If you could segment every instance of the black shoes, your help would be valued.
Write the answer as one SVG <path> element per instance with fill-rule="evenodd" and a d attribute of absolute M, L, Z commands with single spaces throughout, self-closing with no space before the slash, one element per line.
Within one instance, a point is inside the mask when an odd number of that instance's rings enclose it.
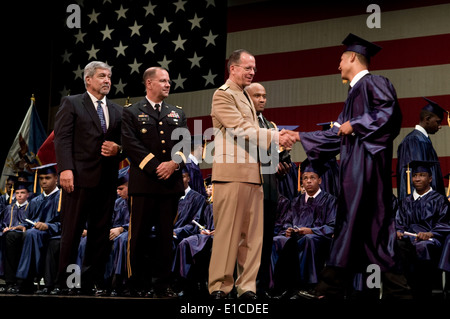
<path fill-rule="evenodd" d="M 258 298 L 256 294 L 257 293 L 255 293 L 251 291 L 248 291 L 244 293 L 239 296 L 238 299 L 245 300 L 257 300 Z"/>
<path fill-rule="evenodd" d="M 227 296 L 225 292 L 219 290 L 217 291 L 213 291 L 210 296 L 212 300 L 213 299 L 218 300 L 222 299 L 226 299 Z"/>

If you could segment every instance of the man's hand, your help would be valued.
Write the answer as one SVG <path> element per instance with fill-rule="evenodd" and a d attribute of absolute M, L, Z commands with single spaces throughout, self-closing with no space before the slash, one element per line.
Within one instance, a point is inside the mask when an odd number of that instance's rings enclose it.
<path fill-rule="evenodd" d="M 34 228 L 38 229 L 39 230 L 44 231 L 48 230 L 48 225 L 46 223 L 40 222 L 36 222 L 36 225 L 35 223 Z"/>
<path fill-rule="evenodd" d="M 113 240 L 121 234 L 124 230 L 124 228 L 120 226 L 121 227 L 118 227 L 110 229 L 109 240 Z"/>
<path fill-rule="evenodd" d="M 421 240 L 426 241 L 433 237 L 433 233 L 429 232 L 420 232 L 417 234 L 416 241 L 417 241 Z"/>
<path fill-rule="evenodd" d="M 179 166 L 180 165 L 176 163 L 172 160 L 164 162 L 163 162 L 159 164 L 159 165 L 156 169 L 156 173 L 159 179 L 166 180 L 170 177 Z"/>
<path fill-rule="evenodd" d="M 118 155 L 120 148 L 120 146 L 114 142 L 110 141 L 104 141 L 102 145 L 101 151 L 101 155 L 106 157 Z"/>
<path fill-rule="evenodd" d="M 351 135 L 353 133 L 353 129 L 349 121 L 348 121 L 344 123 L 340 126 L 337 136 Z"/>
<path fill-rule="evenodd" d="M 279 136 L 279 144 L 284 147 L 287 148 L 292 148 L 293 145 L 298 141 L 300 141 L 300 138 L 298 132 L 287 130 L 284 129 L 280 131 Z"/>
<path fill-rule="evenodd" d="M 73 192 L 74 188 L 74 178 L 72 170 L 65 170 L 60 173 L 60 184 L 63 189 L 68 193 L 69 193 Z"/>
<path fill-rule="evenodd" d="M 277 167 L 277 174 L 281 176 L 283 176 L 287 174 L 292 166 L 292 164 L 289 164 L 285 162 L 279 162 L 279 163 Z"/>
<path fill-rule="evenodd" d="M 299 228 L 298 228 L 296 232 L 301 235 L 312 234 L 314 233 L 312 232 L 311 228 L 305 227 L 301 227 Z"/>

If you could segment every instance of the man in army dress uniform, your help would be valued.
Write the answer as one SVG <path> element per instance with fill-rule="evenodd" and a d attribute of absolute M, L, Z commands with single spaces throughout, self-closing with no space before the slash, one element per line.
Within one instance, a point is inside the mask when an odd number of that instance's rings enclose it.
<path fill-rule="evenodd" d="M 132 289 L 139 294 L 143 293 L 147 295 L 161 297 L 171 297 L 173 294 L 170 288 L 170 274 L 172 259 L 172 233 L 173 223 L 177 213 L 178 200 L 184 193 L 184 188 L 181 170 L 184 165 L 190 150 L 190 140 L 184 141 L 187 146 L 180 151 L 175 151 L 174 147 L 181 145 L 181 139 L 171 140 L 172 132 L 178 128 L 185 128 L 187 133 L 186 117 L 181 108 L 167 104 L 163 101 L 169 94 L 171 81 L 168 73 L 165 69 L 158 67 L 151 67 L 145 71 L 143 78 L 146 89 L 146 97 L 132 106 L 124 109 L 122 132 L 123 148 L 130 162 L 129 190 L 130 200 L 130 220 L 128 244 L 128 275 L 131 280 Z M 151 236 L 157 243 L 147 244 Z M 149 251 L 148 247 L 155 247 L 154 251 Z M 155 284 L 151 286 L 152 276 Z"/>

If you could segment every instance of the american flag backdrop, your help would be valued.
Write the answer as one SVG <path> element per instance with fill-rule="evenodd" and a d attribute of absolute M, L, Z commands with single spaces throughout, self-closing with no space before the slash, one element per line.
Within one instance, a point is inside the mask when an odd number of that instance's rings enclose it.
<path fill-rule="evenodd" d="M 102 60 L 113 66 L 112 89 L 108 97 L 123 106 L 129 96 L 131 104 L 145 96 L 141 78 L 145 68 L 156 65 L 166 67 L 173 81 L 169 103 L 181 106 L 189 118 L 188 125 L 193 131 L 195 120 L 200 121 L 203 132 L 211 126 L 210 110 L 213 92 L 226 80 L 226 59 L 233 50 L 243 48 L 255 54 L 258 71 L 254 80 L 264 85 L 268 94 L 268 101 L 264 116 L 280 125 L 299 125 L 298 130 L 310 131 L 319 129 L 317 123 L 335 120 L 342 109 L 347 93 L 347 86 L 342 84 L 337 66 L 343 49 L 341 42 L 350 32 L 380 45 L 383 49 L 372 61 L 370 72 L 388 77 L 396 88 L 403 115 L 402 131 L 394 144 L 394 154 L 399 143 L 418 123 L 420 110 L 425 104 L 422 96 L 428 97 L 450 111 L 450 4 L 448 0 L 408 1 L 342 1 L 331 3 L 292 1 L 236 1 L 202 0 L 186 1 L 143 0 L 127 1 L 101 0 L 79 2 L 81 10 L 81 29 L 61 28 L 64 36 L 55 48 L 58 52 L 54 57 L 54 82 L 52 90 L 53 115 L 62 95 L 83 93 L 82 68 L 91 60 Z M 442 129 L 430 138 L 440 158 L 443 174 L 450 172 L 450 128 L 444 119 Z M 371 2 L 380 6 L 380 28 L 369 28 L 367 22 L 373 12 L 366 10 Z M 294 162 L 302 162 L 306 157 L 300 145 L 296 145 L 292 152 Z M 201 163 L 205 175 L 210 171 L 210 164 Z M 393 168 L 397 165 L 395 153 Z"/>

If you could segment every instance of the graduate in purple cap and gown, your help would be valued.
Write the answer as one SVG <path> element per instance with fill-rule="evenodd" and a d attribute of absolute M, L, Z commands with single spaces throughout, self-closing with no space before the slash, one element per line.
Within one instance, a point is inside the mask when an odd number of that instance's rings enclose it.
<path fill-rule="evenodd" d="M 438 156 L 428 135 L 434 135 L 441 127 L 442 122 L 447 112 L 440 105 L 424 97 L 427 103 L 422 109 L 420 113 L 420 121 L 413 131 L 408 134 L 399 145 L 397 151 L 397 187 L 398 197 L 400 200 L 411 194 L 412 181 L 408 188 L 407 181 L 408 170 L 404 170 L 407 164 L 413 161 L 432 161 L 438 164 L 431 166 L 432 178 L 431 186 L 434 190 L 443 195 L 445 194 L 445 190 L 443 178 Z"/>
<path fill-rule="evenodd" d="M 445 196 L 437 192 L 431 187 L 432 175 L 431 167 L 438 162 L 413 161 L 409 164 L 409 168 L 412 169 L 412 181 L 414 188 L 413 193 L 400 201 L 399 208 L 396 215 L 396 224 L 397 236 L 402 268 L 413 290 L 413 294 L 417 297 L 431 297 L 433 278 L 433 274 L 439 261 L 443 244 L 450 231 L 448 208 L 448 203 Z"/>
<path fill-rule="evenodd" d="M 206 190 L 204 184 L 204 180 L 199 166 L 199 162 L 202 158 L 203 152 L 203 142 L 201 134 L 200 136 L 191 136 L 191 152 L 188 157 L 188 159 L 186 163 L 186 167 L 189 173 L 190 180 L 189 183 L 190 188 L 194 190 L 202 195 L 206 198 L 207 197 Z"/>
<path fill-rule="evenodd" d="M 109 238 L 112 243 L 112 250 L 111 252 L 105 268 L 105 274 L 106 288 L 110 288 L 110 296 L 116 296 L 121 294 L 124 288 L 126 279 L 127 252 L 128 232 L 130 217 L 128 203 L 128 193 L 129 165 L 119 170 L 117 191 L 118 197 L 115 202 L 114 212 L 112 218 L 112 224 Z"/>
<path fill-rule="evenodd" d="M 53 237 L 60 235 L 61 230 L 59 206 L 60 202 L 60 190 L 57 185 L 58 180 L 55 163 L 53 163 L 33 168 L 37 170 L 40 186 L 44 192 L 33 198 L 30 202 L 27 215 L 27 221 L 24 225 L 26 229 L 23 241 L 20 260 L 16 271 L 17 284 L 12 293 L 29 293 L 34 292 L 33 287 L 34 280 L 39 280 L 44 273 L 45 256 L 49 240 Z"/>
<path fill-rule="evenodd" d="M 194 223 L 190 231 L 191 235 L 181 240 L 176 249 L 172 271 L 180 280 L 180 290 L 179 297 L 187 297 L 194 294 L 203 293 L 208 296 L 208 292 L 206 284 L 208 279 L 208 270 L 214 232 L 213 209 L 213 204 L 209 203 L 204 210 L 193 219 L 202 226 L 200 227 Z"/>
<path fill-rule="evenodd" d="M 283 249 L 273 252 L 280 255 L 274 270 L 275 292 L 285 291 L 295 299 L 297 298 L 297 289 L 308 289 L 318 282 L 318 275 L 322 269 L 328 255 L 334 228 L 336 209 L 336 197 L 324 191 L 320 187 L 322 181 L 321 176 L 325 168 L 316 166 L 305 160 L 301 164 L 302 182 L 306 192 L 291 201 L 289 213 L 283 228 L 284 238 L 276 237 L 280 242 L 278 247 Z"/>
<path fill-rule="evenodd" d="M 310 160 L 325 162 L 340 153 L 339 179 L 340 183 L 336 220 L 335 233 L 329 258 L 321 280 L 316 288 L 317 296 L 344 298 L 356 272 L 367 272 L 367 267 L 371 264 L 379 265 L 384 281 L 384 298 L 410 296 L 405 278 L 399 274 L 393 272 L 395 264 L 394 255 L 395 230 L 394 223 L 394 213 L 392 209 L 392 190 L 391 171 L 394 139 L 398 136 L 401 126 L 402 117 L 395 90 L 391 82 L 385 77 L 369 73 L 368 69 L 371 58 L 382 48 L 350 33 L 342 43 L 346 46 L 339 65 L 342 80 L 350 82 L 350 89 L 342 111 L 332 129 L 327 131 L 301 132 L 297 136 Z M 292 132 L 285 132 L 293 136 Z"/>
<path fill-rule="evenodd" d="M 14 283 L 15 270 L 19 261 L 20 255 L 20 248 L 17 253 L 15 249 L 10 250 L 10 255 L 7 261 L 6 260 L 7 252 L 5 255 L 6 237 L 10 237 L 9 241 L 15 241 L 15 237 L 22 237 L 22 226 L 26 223 L 25 219 L 27 218 L 27 210 L 29 205 L 28 198 L 29 192 L 28 188 L 30 184 L 29 182 L 19 182 L 16 179 L 14 185 L 10 185 L 15 197 L 11 204 L 6 205 L 0 217 L 0 276 L 5 275 L 5 267 L 11 269 L 6 272 L 10 275 L 5 280 L 7 285 L 6 289 L 2 287 L 2 291 L 12 287 Z"/>
<path fill-rule="evenodd" d="M 185 189 L 185 195 L 181 197 L 178 204 L 178 208 L 177 215 L 174 222 L 174 231 L 173 229 L 174 237 L 174 249 L 183 238 L 190 236 L 195 225 L 192 224 L 192 220 L 197 216 L 200 216 L 201 212 L 205 209 L 206 203 L 206 198 L 199 193 L 189 187 L 190 176 L 187 168 L 183 168 L 182 171 L 183 181 Z"/>

